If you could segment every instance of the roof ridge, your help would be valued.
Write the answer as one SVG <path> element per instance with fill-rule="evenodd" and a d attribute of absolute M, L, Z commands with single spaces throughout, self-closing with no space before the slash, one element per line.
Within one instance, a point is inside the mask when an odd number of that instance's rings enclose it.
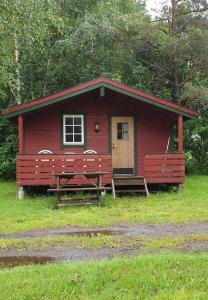
<path fill-rule="evenodd" d="M 165 109 L 173 110 L 177 113 L 181 113 L 188 114 L 190 118 L 190 116 L 199 116 L 199 113 L 174 103 L 157 97 L 153 95 L 148 93 L 125 85 L 108 78 L 101 76 L 87 82 L 78 84 L 67 89 L 32 100 L 22 104 L 5 109 L 3 112 L 4 115 L 12 116 L 27 112 L 27 111 L 36 109 L 62 100 L 69 96 L 71 97 L 82 93 L 82 91 L 85 92 L 89 91 L 93 89 L 93 87 L 98 88 L 101 83 L 107 84 L 106 89 L 110 86 L 114 91 L 121 92 L 131 97 L 135 97 L 135 98 L 153 105 L 159 106 Z"/>

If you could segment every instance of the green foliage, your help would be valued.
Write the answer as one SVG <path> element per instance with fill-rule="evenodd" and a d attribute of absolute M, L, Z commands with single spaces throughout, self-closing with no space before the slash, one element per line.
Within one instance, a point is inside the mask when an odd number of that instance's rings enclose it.
<path fill-rule="evenodd" d="M 205 78 L 198 78 L 198 85 L 190 83 L 185 85 L 182 96 L 182 101 L 188 106 L 193 108 L 201 113 L 201 115 L 199 119 L 188 121 L 185 126 L 185 147 L 187 154 L 187 169 L 189 173 L 195 173 L 208 174 L 208 112 L 208 80 Z"/>
<path fill-rule="evenodd" d="M 14 127 L 9 121 L 4 118 L 0 118 L 0 178 L 10 179 L 15 178 L 16 168 L 16 163 L 17 143 L 17 135 L 16 131 Z"/>
<path fill-rule="evenodd" d="M 16 135 L 12 134 L 14 135 L 9 135 L 6 139 L 5 143 L 0 147 L 0 176 L 1 178 L 10 179 L 15 178 L 16 170 L 16 160 L 15 155 L 17 151 L 17 140 Z"/>

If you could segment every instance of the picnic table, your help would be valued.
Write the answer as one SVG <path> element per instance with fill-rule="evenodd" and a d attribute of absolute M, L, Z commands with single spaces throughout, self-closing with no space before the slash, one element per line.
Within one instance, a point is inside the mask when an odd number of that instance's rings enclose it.
<path fill-rule="evenodd" d="M 48 192 L 52 192 L 56 193 L 57 198 L 56 199 L 55 208 L 59 208 L 61 206 L 71 206 L 99 204 L 101 203 L 101 192 L 104 191 L 111 190 L 111 187 L 107 187 L 103 185 L 102 180 L 104 175 L 110 172 L 67 172 L 65 173 L 55 173 L 54 175 L 56 183 L 56 188 L 52 188 L 48 189 Z M 95 192 L 97 197 L 92 197 L 92 196 L 88 199 L 84 199 L 84 200 L 79 197 L 61 198 L 61 194 L 65 194 L 68 192 L 91 192 L 89 193 Z M 85 178 L 86 184 L 83 186 L 75 186 L 72 182 L 77 176 Z"/>

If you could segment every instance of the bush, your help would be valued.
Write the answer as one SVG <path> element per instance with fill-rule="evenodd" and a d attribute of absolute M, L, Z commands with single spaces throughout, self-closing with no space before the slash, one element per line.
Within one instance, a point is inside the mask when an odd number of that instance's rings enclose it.
<path fill-rule="evenodd" d="M 11 179 L 15 178 L 16 168 L 16 161 L 17 143 L 17 138 L 15 134 L 12 134 L 8 136 L 4 142 L 0 147 L 0 178 L 3 179 Z"/>

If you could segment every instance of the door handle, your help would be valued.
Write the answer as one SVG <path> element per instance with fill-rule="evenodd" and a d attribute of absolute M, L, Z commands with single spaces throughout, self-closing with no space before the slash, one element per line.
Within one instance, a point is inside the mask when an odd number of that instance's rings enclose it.
<path fill-rule="evenodd" d="M 114 144 L 112 144 L 112 149 L 115 149 L 116 148 Z"/>

